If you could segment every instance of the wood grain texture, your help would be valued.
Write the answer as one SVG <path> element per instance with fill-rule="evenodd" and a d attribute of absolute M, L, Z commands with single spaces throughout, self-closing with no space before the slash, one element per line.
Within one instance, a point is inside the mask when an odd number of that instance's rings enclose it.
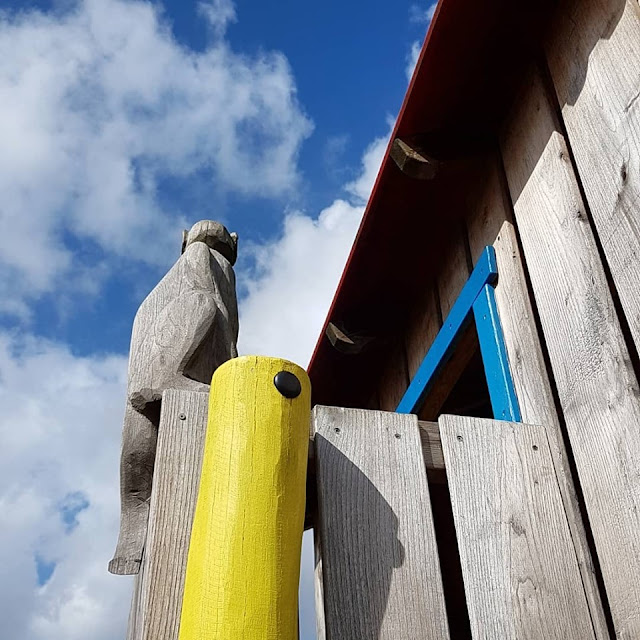
<path fill-rule="evenodd" d="M 409 320 L 405 334 L 405 345 L 409 378 L 413 378 L 439 331 L 441 326 L 441 320 L 435 284 L 431 282 L 426 282 L 419 292 L 417 290 L 415 305 L 411 311 Z"/>
<path fill-rule="evenodd" d="M 298 591 L 305 506 L 305 481 L 307 469 L 310 415 L 310 383 L 306 372 L 295 364 L 281 359 L 256 356 L 245 356 L 230 360 L 217 369 L 212 379 L 207 430 L 200 482 L 190 541 L 179 635 L 180 640 L 296 640 L 298 632 Z M 274 377 L 282 372 L 295 376 L 299 383 L 299 395 L 286 398 L 274 384 Z"/>
<path fill-rule="evenodd" d="M 395 138 L 391 147 L 390 155 L 397 166 L 404 174 L 414 179 L 427 180 L 433 179 L 437 174 L 440 167 L 440 162 L 431 157 L 413 144 L 399 138 Z"/>
<path fill-rule="evenodd" d="M 206 429 L 208 397 L 206 393 L 169 390 L 164 392 L 150 509 L 148 533 L 142 569 L 136 578 L 140 583 L 138 612 L 133 623 L 135 630 L 132 640 L 177 640 L 178 636 L 190 535 L 196 504 Z"/>
<path fill-rule="evenodd" d="M 587 640 L 595 637 L 550 452 L 544 427 L 459 416 L 441 416 L 439 421 L 472 632 L 473 640 Z"/>
<path fill-rule="evenodd" d="M 429 482 L 442 483 L 446 482 L 445 467 L 439 431 L 438 422 L 418 421 L 419 432 L 423 456 Z"/>
<path fill-rule="evenodd" d="M 587 218 L 566 145 L 540 75 L 535 71 L 530 77 L 503 134 L 502 145 L 505 169 L 527 265 L 563 413 L 584 497 L 616 632 L 620 638 L 640 638 L 640 547 L 638 535 L 640 528 L 640 418 L 639 391 L 590 225 Z"/>
<path fill-rule="evenodd" d="M 194 242 L 187 246 L 182 256 L 141 304 L 134 320 L 129 361 L 127 399 L 122 439 L 121 468 L 121 520 L 119 537 L 114 557 L 108 568 L 114 574 L 134 574 L 139 570 L 146 535 L 158 423 L 162 392 L 168 388 L 195 391 L 207 391 L 212 374 L 220 364 L 237 355 L 238 318 L 234 272 L 228 260 L 203 242 Z"/>
<path fill-rule="evenodd" d="M 460 232 L 453 238 L 445 259 L 440 265 L 434 284 L 427 283 L 414 309 L 411 313 L 405 334 L 405 346 L 409 379 L 413 378 L 439 331 L 444 320 L 455 303 L 470 274 L 467 257 L 466 238 L 463 227 L 458 225 L 456 229 Z M 425 400 L 419 414 L 420 418 L 427 421 L 436 419 L 443 404 L 465 369 L 478 346 L 476 335 L 471 331 L 466 331 L 448 363 L 440 372 Z M 380 406 L 384 410 L 392 410 L 396 407 Z"/>
<path fill-rule="evenodd" d="M 469 265 L 467 260 L 466 235 L 463 225 L 457 225 L 456 232 L 450 243 L 445 259 L 438 274 L 437 281 L 441 318 L 445 320 L 467 281 L 470 274 Z"/>
<path fill-rule="evenodd" d="M 314 591 L 316 619 L 316 640 L 327 640 L 324 607 L 324 589 L 323 580 L 322 559 L 319 527 L 316 527 L 313 532 L 314 540 L 314 558 L 315 562 L 314 573 Z"/>
<path fill-rule="evenodd" d="M 394 411 L 402 398 L 409 384 L 406 356 L 405 352 L 401 345 L 397 345 L 391 352 L 388 360 L 379 381 L 378 395 L 379 409 L 385 411 Z"/>
<path fill-rule="evenodd" d="M 328 638 L 348 638 L 352 640 L 381 640 L 403 638 L 439 640 L 449 638 L 427 482 L 422 455 L 416 416 L 391 413 L 315 406 L 314 413 L 316 452 L 326 631 Z"/>
<path fill-rule="evenodd" d="M 637 349 L 640 350 L 640 297 L 637 292 L 640 275 L 640 12 L 637 0 L 562 0 L 559 4 L 551 32 L 546 43 L 547 59 L 573 154 L 592 217 Z"/>
<path fill-rule="evenodd" d="M 486 245 L 494 246 L 498 268 L 498 281 L 495 287 L 495 296 L 512 377 L 524 423 L 545 425 L 546 431 L 562 497 L 573 540 L 585 590 L 598 640 L 603 640 L 609 637 L 585 529 L 577 500 L 566 448 L 536 325 L 512 217 L 511 204 L 500 160 L 493 154 L 483 162 L 487 172 L 483 178 L 481 190 L 471 195 L 467 219 L 470 250 L 475 265 Z"/>
<path fill-rule="evenodd" d="M 479 348 L 478 336 L 471 322 L 462 333 L 454 348 L 450 357 L 446 363 L 442 365 L 418 413 L 419 419 L 427 421 L 437 420 L 444 404 L 467 367 L 472 358 Z"/>

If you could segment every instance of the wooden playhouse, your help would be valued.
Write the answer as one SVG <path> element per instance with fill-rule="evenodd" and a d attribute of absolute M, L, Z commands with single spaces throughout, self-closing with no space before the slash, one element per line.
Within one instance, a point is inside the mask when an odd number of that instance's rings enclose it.
<path fill-rule="evenodd" d="M 335 638 L 640 638 L 640 260 L 640 6 L 636 0 L 566 0 L 532 3 L 440 1 L 350 257 L 310 366 L 314 404 L 355 409 L 315 409 L 316 435 L 318 606 L 320 637 Z M 418 415 L 427 482 L 415 427 L 397 413 Z"/>

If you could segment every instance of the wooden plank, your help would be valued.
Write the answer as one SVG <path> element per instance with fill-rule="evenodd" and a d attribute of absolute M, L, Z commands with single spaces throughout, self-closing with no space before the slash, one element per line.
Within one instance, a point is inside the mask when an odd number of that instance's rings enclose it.
<path fill-rule="evenodd" d="M 640 279 L 640 9 L 637 0 L 562 0 L 559 4 L 551 33 L 546 43 L 548 64 L 582 185 L 636 348 L 640 351 L 640 297 L 637 292 Z"/>
<path fill-rule="evenodd" d="M 139 575 L 139 605 L 136 615 L 131 619 L 136 629 L 132 637 L 136 640 L 177 640 L 178 636 L 190 535 L 197 497 L 207 420 L 208 393 L 172 390 L 164 391 L 163 397 L 150 508 L 149 524 L 142 571 Z"/>
<path fill-rule="evenodd" d="M 418 414 L 421 420 L 430 421 L 437 420 L 441 409 L 476 351 L 479 347 L 477 334 L 471 322 L 463 333 L 456 345 L 450 358 L 442 367 L 433 386 L 428 393 Z"/>
<path fill-rule="evenodd" d="M 472 632 L 474 640 L 513 640 L 525 638 L 552 640 L 587 640 L 595 637 L 549 448 L 544 427 L 459 416 L 440 416 L 440 428 Z"/>
<path fill-rule="evenodd" d="M 428 488 L 418 431 L 417 418 L 413 415 L 316 406 L 314 413 L 320 527 L 324 581 L 326 637 L 356 640 L 411 638 L 417 640 L 441 640 L 449 637 Z"/>
<path fill-rule="evenodd" d="M 446 257 L 437 278 L 437 283 L 441 317 L 445 319 L 451 310 L 469 277 L 470 271 L 467 257 L 466 234 L 463 225 L 458 225 L 456 231 L 447 250 Z"/>
<path fill-rule="evenodd" d="M 401 345 L 397 345 L 391 352 L 385 368 L 380 378 L 378 392 L 379 409 L 385 411 L 394 411 L 402 398 L 408 386 L 409 382 L 407 367 L 406 356 L 404 349 Z"/>
<path fill-rule="evenodd" d="M 405 335 L 405 345 L 409 378 L 412 379 L 416 373 L 439 331 L 442 323 L 436 287 L 434 283 L 427 282 L 422 290 L 416 292 L 416 303 L 411 312 Z"/>
<path fill-rule="evenodd" d="M 511 204 L 499 157 L 493 155 L 481 161 L 487 170 L 483 177 L 480 191 L 471 194 L 467 218 L 470 252 L 475 264 L 488 244 L 495 248 L 499 276 L 495 289 L 495 296 L 512 377 L 523 422 L 545 425 L 548 440 L 584 586 L 598 640 L 603 640 L 609 636 L 586 533 L 576 496 L 565 444 L 536 325 L 512 217 Z"/>
<path fill-rule="evenodd" d="M 324 590 L 323 581 L 322 560 L 319 527 L 316 527 L 313 532 L 314 540 L 314 555 L 315 559 L 314 578 L 315 611 L 316 615 L 316 640 L 326 640 L 326 630 L 324 606 Z"/>
<path fill-rule="evenodd" d="M 418 421 L 420 439 L 425 466 L 429 482 L 438 483 L 444 483 L 446 480 L 444 460 L 443 456 L 438 424 L 437 422 L 422 421 Z"/>
<path fill-rule="evenodd" d="M 640 526 L 640 411 L 638 387 L 591 228 L 588 221 L 565 141 L 556 118 L 555 112 L 539 73 L 535 72 L 527 80 L 525 90 L 507 124 L 502 141 L 504 164 L 526 261 L 563 413 L 583 493 L 615 627 L 619 637 L 640 638 L 640 546 L 637 539 Z"/>
<path fill-rule="evenodd" d="M 434 178 L 438 173 L 440 166 L 440 162 L 431 157 L 424 151 L 413 144 L 396 137 L 391 145 L 390 156 L 400 170 L 406 175 L 412 178 L 422 180 L 429 180 Z"/>

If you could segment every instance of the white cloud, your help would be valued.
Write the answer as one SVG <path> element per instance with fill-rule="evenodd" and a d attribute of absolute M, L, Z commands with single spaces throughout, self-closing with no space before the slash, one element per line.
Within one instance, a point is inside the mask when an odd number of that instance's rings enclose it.
<path fill-rule="evenodd" d="M 413 23 L 422 24 L 429 24 L 435 13 L 438 2 L 432 2 L 425 8 L 421 5 L 412 5 L 409 10 L 410 21 Z"/>
<path fill-rule="evenodd" d="M 80 242 L 93 241 L 108 252 L 162 264 L 172 254 L 183 212 L 163 211 L 158 194 L 159 183 L 166 174 L 182 180 L 204 170 L 218 189 L 268 197 L 287 193 L 297 186 L 297 153 L 312 127 L 297 102 L 295 84 L 287 60 L 280 53 L 265 53 L 252 57 L 234 53 L 222 37 L 227 23 L 234 18 L 234 5 L 228 0 L 216 0 L 200 5 L 216 34 L 204 52 L 194 52 L 175 42 L 156 5 L 140 0 L 78 0 L 66 11 L 47 14 L 34 11 L 0 14 L 0 138 L 4 142 L 0 162 L 0 261 L 1 299 L 12 301 L 3 310 L 25 314 L 23 299 L 51 290 L 87 265 L 69 250 L 68 234 Z"/>
<path fill-rule="evenodd" d="M 25 640 L 110 640 L 124 635 L 132 582 L 127 578 L 117 578 L 107 573 L 106 566 L 115 545 L 118 519 L 118 471 L 119 441 L 125 393 L 126 359 L 120 356 L 75 358 L 65 346 L 29 337 L 19 339 L 0 333 L 0 400 L 4 408 L 0 420 L 0 466 L 3 476 L 0 492 L 0 603 L 3 637 Z M 38 585 L 35 555 L 56 566 L 50 579 L 44 586 Z"/>
<path fill-rule="evenodd" d="M 199 3 L 198 7 L 200 12 L 205 16 L 208 21 L 211 28 L 216 36 L 221 36 L 227 28 L 228 23 L 235 22 L 237 18 L 234 3 L 230 0 L 208 0 Z"/>
<path fill-rule="evenodd" d="M 420 53 L 421 49 L 421 45 L 418 41 L 414 41 L 411 46 L 410 52 L 407 56 L 407 63 L 405 69 L 405 73 L 408 81 L 410 81 L 413 75 Z"/>
<path fill-rule="evenodd" d="M 244 248 L 242 252 L 251 254 L 256 260 L 256 269 L 253 273 L 241 272 L 240 277 L 248 291 L 240 305 L 240 352 L 285 357 L 304 366 L 308 363 L 328 310 L 362 216 L 365 204 L 375 181 L 388 141 L 387 135 L 374 140 L 363 153 L 360 176 L 344 187 L 350 199 L 337 199 L 315 218 L 299 212 L 290 213 L 286 218 L 281 236 L 272 242 Z"/>
<path fill-rule="evenodd" d="M 411 5 L 409 12 L 410 22 L 423 26 L 428 27 L 435 13 L 438 3 L 437 1 L 429 4 L 425 10 L 422 5 Z M 421 51 L 422 45 L 421 41 L 414 41 L 406 58 L 405 74 L 409 82 L 412 77 Z"/>

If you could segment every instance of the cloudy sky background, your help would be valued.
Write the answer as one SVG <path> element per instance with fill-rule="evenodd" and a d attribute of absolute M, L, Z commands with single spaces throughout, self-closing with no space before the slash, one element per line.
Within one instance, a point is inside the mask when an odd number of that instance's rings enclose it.
<path fill-rule="evenodd" d="M 307 3 L 216 0 L 201 2 L 122 0 L 3 1 L 0 10 L 0 290 L 0 433 L 0 636 L 9 640 L 113 640 L 124 637 L 132 580 L 105 571 L 117 538 L 119 441 L 125 394 L 127 353 L 132 318 L 140 302 L 179 255 L 181 229 L 202 218 L 218 219 L 240 234 L 240 258 L 236 268 L 240 301 L 240 352 L 279 355 L 307 365 L 364 208 L 435 5 L 410 1 L 330 2 L 311 7 Z M 302 589 L 302 640 L 314 638 L 310 545 L 306 539 Z"/>

